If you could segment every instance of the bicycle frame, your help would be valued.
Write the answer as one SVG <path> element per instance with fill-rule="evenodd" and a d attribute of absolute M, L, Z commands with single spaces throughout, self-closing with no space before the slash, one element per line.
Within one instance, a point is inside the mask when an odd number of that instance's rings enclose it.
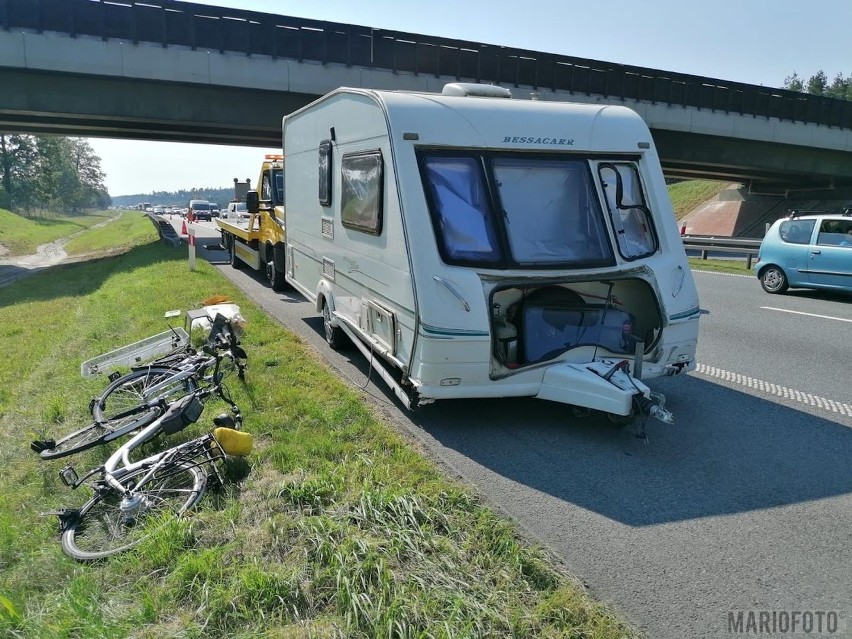
<path fill-rule="evenodd" d="M 205 445 L 216 439 L 210 433 L 176 446 L 164 451 L 135 462 L 130 461 L 130 454 L 163 431 L 163 424 L 168 412 L 162 401 L 158 400 L 149 406 L 160 406 L 162 414 L 115 450 L 102 466 L 92 469 L 82 477 L 78 477 L 72 467 L 68 466 L 60 472 L 60 476 L 65 484 L 74 489 L 78 487 L 91 477 L 100 473 L 102 477 L 97 481 L 105 483 L 125 496 L 129 496 L 133 493 L 124 488 L 120 481 L 125 475 L 150 465 L 149 470 L 136 485 L 143 485 L 160 468 L 178 456 L 187 453 L 193 447 L 199 447 L 207 457 L 203 463 L 211 463 L 217 478 L 220 482 L 222 478 L 213 462 L 224 457 L 221 453 L 217 456 L 211 453 L 212 447 Z M 220 383 L 216 383 L 212 388 L 197 390 L 194 394 L 198 399 L 203 399 L 214 393 L 230 405 L 238 428 L 242 421 L 240 410 Z"/>

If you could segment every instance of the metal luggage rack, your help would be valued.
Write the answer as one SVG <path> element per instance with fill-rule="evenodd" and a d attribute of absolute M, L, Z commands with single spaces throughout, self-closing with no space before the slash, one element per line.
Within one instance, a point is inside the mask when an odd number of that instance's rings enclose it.
<path fill-rule="evenodd" d="M 189 343 L 189 335 L 185 329 L 177 327 L 124 346 L 81 363 L 81 376 L 86 377 L 93 377 L 122 366 L 126 367 L 138 364 L 186 347 Z"/>

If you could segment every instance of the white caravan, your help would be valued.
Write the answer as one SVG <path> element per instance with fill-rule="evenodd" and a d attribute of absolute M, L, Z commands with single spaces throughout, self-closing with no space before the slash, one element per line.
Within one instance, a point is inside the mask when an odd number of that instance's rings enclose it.
<path fill-rule="evenodd" d="M 440 399 L 531 396 L 603 412 L 616 421 L 649 414 L 671 422 L 662 399 L 640 380 L 694 369 L 698 330 L 699 302 L 650 132 L 640 117 L 629 108 L 514 99 L 500 86 L 447 84 L 442 94 L 340 88 L 283 119 L 287 232 L 286 281 L 311 300 L 324 316 L 326 339 L 334 349 L 352 339 L 409 409 Z"/>

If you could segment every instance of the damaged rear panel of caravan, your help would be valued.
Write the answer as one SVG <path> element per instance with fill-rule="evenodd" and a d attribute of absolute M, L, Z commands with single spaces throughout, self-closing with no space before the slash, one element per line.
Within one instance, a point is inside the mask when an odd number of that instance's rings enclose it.
<path fill-rule="evenodd" d="M 440 399 L 532 396 L 607 413 L 614 419 L 650 414 L 670 422 L 672 417 L 642 380 L 694 369 L 700 307 L 650 132 L 638 114 L 624 107 L 508 99 L 507 90 L 492 86 L 452 84 L 440 94 L 340 88 L 283 119 L 283 137 L 286 156 L 287 280 L 323 313 L 327 342 L 336 348 L 351 340 L 367 356 L 404 404 L 411 408 Z"/>

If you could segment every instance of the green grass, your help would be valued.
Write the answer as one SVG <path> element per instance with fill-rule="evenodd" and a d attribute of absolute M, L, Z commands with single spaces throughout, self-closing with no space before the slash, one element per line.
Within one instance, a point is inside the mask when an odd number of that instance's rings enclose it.
<path fill-rule="evenodd" d="M 87 229 L 114 216 L 114 212 L 106 211 L 96 212 L 86 215 L 51 218 L 41 217 L 28 218 L 17 215 L 5 209 L 0 209 L 0 244 L 8 250 L 7 256 L 24 255 L 34 253 L 39 245 L 51 242 L 61 238 L 68 237 L 76 232 Z"/>
<path fill-rule="evenodd" d="M 122 211 L 114 214 L 119 218 L 108 222 L 101 227 L 91 229 L 73 238 L 64 248 L 69 255 L 74 255 L 104 252 L 114 253 L 124 251 L 131 247 L 158 237 L 157 233 L 150 219 L 142 213 L 134 211 Z"/>
<path fill-rule="evenodd" d="M 668 186 L 669 195 L 674 209 L 675 215 L 678 220 L 704 202 L 714 197 L 727 186 L 727 182 L 699 180 L 693 180 L 676 183 Z"/>
<path fill-rule="evenodd" d="M 637 634 L 557 570 L 543 551 L 522 541 L 510 522 L 494 513 L 465 487 L 449 480 L 384 423 L 297 338 L 263 313 L 205 262 L 189 273 L 183 253 L 152 242 L 114 257 L 58 267 L 3 289 L 0 329 L 0 463 L 0 637 L 35 639 L 117 637 L 158 638 L 457 637 L 609 639 Z M 42 462 L 27 448 L 31 438 L 65 432 L 88 419 L 87 402 L 106 382 L 79 377 L 79 361 L 164 330 L 166 309 L 195 307 L 211 295 L 226 294 L 240 305 L 247 322 L 243 343 L 250 356 L 246 384 L 229 383 L 257 445 L 244 475 L 236 475 L 223 492 L 207 494 L 191 517 L 167 525 L 139 549 L 93 565 L 78 565 L 60 551 L 57 519 L 42 512 L 79 505 L 88 495 L 62 487 L 56 473 L 67 461 Z M 92 450 L 70 458 L 80 471 L 103 462 L 104 451 Z M 185 437 L 200 433 L 224 407 L 213 403 Z"/>
<path fill-rule="evenodd" d="M 688 260 L 690 265 L 693 270 L 700 270 L 741 274 L 754 275 L 754 270 L 746 268 L 746 258 L 734 260 L 709 259 L 705 260 L 698 257 L 689 257 Z M 753 263 L 757 263 L 755 257 Z"/>

